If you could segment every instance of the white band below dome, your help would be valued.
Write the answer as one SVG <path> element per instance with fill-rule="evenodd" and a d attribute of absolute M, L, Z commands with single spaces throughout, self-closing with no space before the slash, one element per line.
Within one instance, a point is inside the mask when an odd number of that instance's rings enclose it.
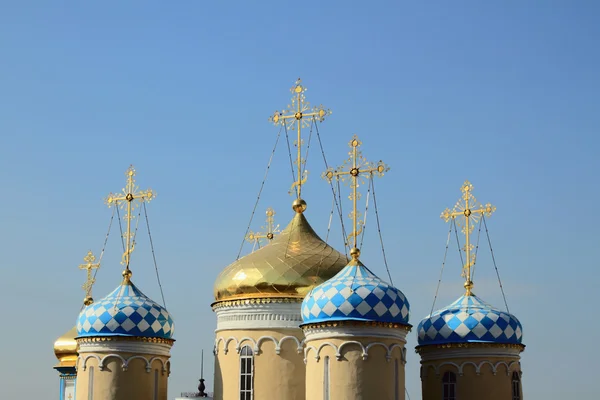
<path fill-rule="evenodd" d="M 145 354 L 165 356 L 170 356 L 170 350 L 173 344 L 163 343 L 154 343 L 142 341 L 120 340 L 116 338 L 112 340 L 98 341 L 78 340 L 79 346 L 78 354 L 87 353 L 122 353 Z"/>
<path fill-rule="evenodd" d="M 471 358 L 476 357 L 498 357 L 502 358 L 511 357 L 520 358 L 521 348 L 514 346 L 510 346 L 504 347 L 500 344 L 492 344 L 488 347 L 485 343 L 475 343 L 471 347 L 467 342 L 464 347 L 457 347 L 453 348 L 443 347 L 438 348 L 434 345 L 424 346 L 418 349 L 421 356 L 421 362 L 424 363 L 424 362 L 448 359 Z"/>
<path fill-rule="evenodd" d="M 283 329 L 298 328 L 302 321 L 300 310 L 302 304 L 298 303 L 269 303 L 265 304 L 247 304 L 215 308 L 215 312 L 217 316 L 217 327 L 216 332 L 223 330 L 245 329 L 271 329 L 276 328 Z"/>
<path fill-rule="evenodd" d="M 354 337 L 383 338 L 396 339 L 406 343 L 407 330 L 382 327 L 364 326 L 349 326 L 327 327 L 315 327 L 305 326 L 303 329 L 306 337 L 305 341 L 334 338 L 345 338 Z"/>

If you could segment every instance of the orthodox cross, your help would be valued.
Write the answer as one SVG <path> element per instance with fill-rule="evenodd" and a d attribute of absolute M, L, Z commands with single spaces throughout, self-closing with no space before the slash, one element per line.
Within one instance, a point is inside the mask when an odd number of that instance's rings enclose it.
<path fill-rule="evenodd" d="M 372 164 L 366 160 L 359 149 L 362 143 L 355 134 L 349 144 L 351 150 L 349 153 L 350 158 L 345 161 L 337 170 L 330 168 L 323 174 L 323 178 L 330 182 L 335 178 L 340 179 L 344 182 L 349 183 L 352 191 L 348 197 L 353 203 L 353 210 L 349 215 L 353 222 L 353 231 L 347 236 L 347 241 L 353 240 L 353 247 L 350 252 L 353 260 L 358 260 L 360 252 L 357 246 L 357 240 L 363 229 L 364 220 L 359 220 L 360 214 L 357 209 L 357 202 L 360 198 L 360 194 L 357 189 L 361 184 L 365 184 L 365 179 L 375 176 L 383 176 L 385 172 L 389 171 L 389 167 L 381 161 L 376 164 Z"/>
<path fill-rule="evenodd" d="M 127 225 L 126 233 L 124 234 L 125 242 L 125 252 L 123 253 L 122 262 L 126 267 L 123 275 L 127 281 L 132 274 L 129 268 L 130 262 L 130 257 L 135 247 L 135 233 L 132 232 L 131 227 L 132 220 L 136 217 L 132 214 L 136 206 L 135 199 L 140 202 L 152 200 L 157 194 L 150 189 L 143 191 L 139 191 L 139 186 L 137 186 L 134 179 L 136 172 L 133 166 L 130 166 L 125 174 L 127 178 L 126 187 L 122 189 L 122 193 L 110 193 L 106 200 L 107 207 L 118 206 L 126 209 L 126 215 L 123 217 Z"/>
<path fill-rule="evenodd" d="M 466 295 L 470 297 L 473 285 L 471 268 L 475 265 L 475 261 L 476 255 L 472 251 L 474 247 L 470 242 L 470 236 L 475 226 L 484 215 L 489 217 L 497 208 L 489 203 L 484 206 L 478 202 L 472 193 L 474 187 L 467 179 L 461 188 L 463 195 L 457 202 L 452 210 L 447 208 L 442 212 L 441 217 L 446 222 L 453 220 L 461 227 L 466 239 L 465 245 L 463 249 L 466 255 L 466 262 L 463 268 L 462 277 L 466 278 L 464 286 L 466 290 Z M 455 217 L 464 217 L 464 220 L 460 218 Z"/>
<path fill-rule="evenodd" d="M 88 306 L 93 303 L 92 292 L 92 287 L 95 282 L 95 279 L 92 275 L 92 270 L 100 268 L 100 263 L 93 263 L 96 259 L 91 250 L 87 254 L 83 260 L 87 263 L 79 265 L 79 269 L 87 271 L 87 277 L 86 281 L 82 286 L 86 293 L 86 296 L 84 300 L 84 305 Z"/>
<path fill-rule="evenodd" d="M 292 185 L 289 191 L 290 195 L 296 186 L 298 200 L 301 196 L 301 188 L 307 179 L 307 171 L 302 172 L 302 166 L 306 163 L 302 158 L 301 149 L 303 142 L 301 135 L 301 129 L 310 126 L 311 120 L 315 119 L 321 122 L 332 112 L 328 109 L 326 109 L 321 105 L 311 108 L 310 103 L 306 101 L 304 93 L 307 89 L 301 84 L 301 80 L 299 77 L 295 84 L 290 90 L 293 94 L 290 105 L 288 105 L 286 110 L 282 111 L 277 111 L 268 119 L 276 125 L 284 125 L 288 128 L 293 128 L 296 124 L 297 138 L 295 145 L 297 148 L 297 158 L 296 162 L 297 170 L 297 180 Z"/>
<path fill-rule="evenodd" d="M 260 239 L 266 239 L 270 241 L 274 238 L 275 234 L 279 233 L 279 225 L 274 226 L 274 218 L 275 212 L 270 206 L 266 211 L 266 225 L 261 228 L 266 231 L 266 233 L 258 232 L 254 232 L 250 231 L 246 237 L 246 241 L 253 242 L 260 247 Z"/>

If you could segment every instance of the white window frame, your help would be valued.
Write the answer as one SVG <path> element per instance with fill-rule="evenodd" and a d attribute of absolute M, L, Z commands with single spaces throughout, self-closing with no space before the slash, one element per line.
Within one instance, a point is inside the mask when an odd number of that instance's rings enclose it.
<path fill-rule="evenodd" d="M 443 376 L 442 381 L 442 400 L 456 400 L 457 396 L 457 378 L 455 373 L 450 371 L 446 371 Z"/>
<path fill-rule="evenodd" d="M 250 346 L 246 345 L 240 349 L 240 374 L 239 385 L 240 400 L 254 400 L 254 356 L 253 351 Z"/>
<path fill-rule="evenodd" d="M 521 400 L 521 384 L 520 375 L 518 371 L 514 371 L 512 375 L 512 400 Z"/>

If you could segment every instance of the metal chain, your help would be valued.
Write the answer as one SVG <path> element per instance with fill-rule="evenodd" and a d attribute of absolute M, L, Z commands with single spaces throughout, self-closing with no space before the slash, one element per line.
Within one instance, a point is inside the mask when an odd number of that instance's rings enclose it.
<path fill-rule="evenodd" d="M 161 294 L 163 305 L 166 309 L 166 303 L 161 282 L 158 269 L 153 242 L 150 229 L 148 216 L 147 211 L 146 202 L 142 200 L 145 216 L 146 223 L 148 232 L 151 249 L 157 280 Z M 137 226 L 136 229 L 137 232 Z"/>
<path fill-rule="evenodd" d="M 122 246 L 123 252 L 125 252 L 125 244 L 123 240 L 123 231 L 120 214 L 119 210 L 119 206 L 118 202 L 115 202 L 115 206 L 118 218 L 120 231 L 120 238 Z"/>
<path fill-rule="evenodd" d="M 240 256 L 248 233 L 259 202 L 262 191 L 270 169 L 271 163 L 277 147 L 280 137 L 281 127 L 276 138 L 275 144 L 271 153 L 264 177 L 260 187 L 256 201 L 252 211 L 250 219 L 247 228 L 243 237 L 239 251 L 236 260 L 238 260 Z"/>
<path fill-rule="evenodd" d="M 110 219 L 108 230 L 105 236 L 105 238 L 101 252 L 98 260 L 98 264 L 101 264 L 102 259 L 104 254 L 111 229 L 115 213 L 115 209 L 113 209 L 113 212 Z M 93 278 L 95 279 L 97 274 L 100 268 L 96 268 L 98 269 L 95 269 Z"/>
<path fill-rule="evenodd" d="M 285 130 L 286 139 L 288 150 L 290 165 L 292 177 L 292 181 L 294 182 L 296 181 L 295 168 L 294 170 L 293 156 L 292 156 L 290 143 L 289 136 L 287 128 L 287 124 L 284 123 L 283 126 Z M 298 193 L 298 188 L 296 185 L 296 193 L 298 197 L 299 191 Z"/>
<path fill-rule="evenodd" d="M 341 196 L 337 197 L 333 182 L 330 182 L 330 186 L 336 207 L 337 208 L 339 217 L 340 217 L 341 227 L 345 252 L 346 257 L 348 257 L 347 251 L 346 240 L 346 233 L 344 224 L 343 219 L 343 213 L 341 204 Z M 325 166 L 326 169 L 329 169 L 321 139 L 320 134 L 318 127 L 318 124 L 315 124 L 315 128 L 321 151 Z M 340 191 L 339 188 L 339 180 L 337 180 L 338 188 L 338 195 Z"/>
<path fill-rule="evenodd" d="M 365 212 L 363 221 L 361 238 L 360 245 L 359 249 L 362 249 L 366 230 L 366 226 L 367 216 L 369 205 L 369 201 L 371 188 L 371 184 L 369 186 L 366 199 L 365 208 Z M 370 179 L 372 180 L 372 174 Z"/>
<path fill-rule="evenodd" d="M 485 215 L 482 215 L 482 219 L 484 223 L 485 228 L 488 241 L 494 266 L 497 276 L 499 284 L 504 301 L 507 311 L 508 312 L 510 313 L 502 283 L 500 277 L 499 273 L 495 259 L 494 253 L 492 247 L 490 238 L 485 217 Z"/>
<path fill-rule="evenodd" d="M 452 231 L 452 227 L 455 222 L 454 218 L 453 218 L 451 223 L 450 223 L 445 250 L 442 264 L 440 273 L 436 290 L 432 306 L 430 313 L 430 315 L 432 315 L 435 307 L 435 305 L 439 291 L 439 289 L 441 285 L 443 273 L 447 257 L 447 255 L 449 247 L 449 243 L 451 236 Z"/>
<path fill-rule="evenodd" d="M 474 281 L 475 275 L 475 267 L 477 263 L 478 258 L 478 252 L 480 240 L 481 228 L 482 224 L 479 224 L 478 234 L 477 239 L 476 247 L 475 248 L 475 253 L 474 262 L 472 266 L 471 279 L 473 281 Z"/>
<path fill-rule="evenodd" d="M 382 252 L 384 263 L 388 276 L 390 280 L 390 283 L 393 287 L 393 282 L 392 278 L 387 261 L 381 230 L 377 204 L 376 199 L 376 195 L 374 185 L 374 179 L 370 179 L 373 195 L 373 203 L 374 205 L 377 224 L 377 228 L 381 244 Z"/>

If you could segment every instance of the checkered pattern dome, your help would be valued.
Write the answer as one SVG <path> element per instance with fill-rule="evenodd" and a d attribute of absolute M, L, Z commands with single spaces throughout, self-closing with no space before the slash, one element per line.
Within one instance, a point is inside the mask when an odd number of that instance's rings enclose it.
<path fill-rule="evenodd" d="M 132 282 L 121 285 L 103 299 L 84 308 L 79 315 L 77 323 L 77 337 L 104 336 L 123 336 L 171 339 L 174 332 L 174 323 L 167 310 L 150 299 L 139 290 Z"/>
<path fill-rule="evenodd" d="M 408 324 L 409 314 L 409 303 L 401 291 L 380 279 L 358 261 L 358 265 L 348 265 L 332 278 L 313 289 L 303 300 L 301 312 L 304 324 L 341 320 L 369 321 Z"/>
<path fill-rule="evenodd" d="M 522 326 L 518 319 L 512 315 L 494 308 L 475 295 L 468 296 L 464 295 L 450 305 L 435 312 L 421 321 L 417 329 L 419 345 L 474 342 L 517 344 L 522 343 Z"/>

